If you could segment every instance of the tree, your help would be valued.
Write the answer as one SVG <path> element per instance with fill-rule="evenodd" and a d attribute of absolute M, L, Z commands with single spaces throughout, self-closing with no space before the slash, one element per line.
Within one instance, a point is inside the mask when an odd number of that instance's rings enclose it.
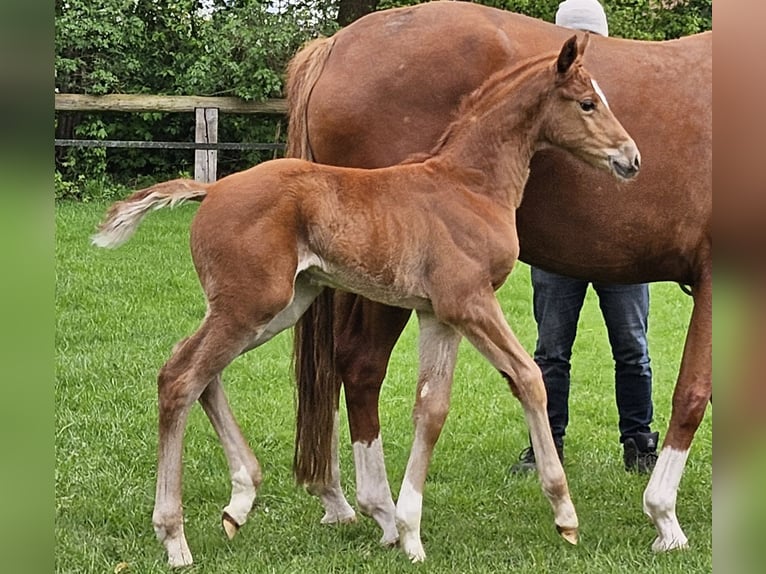
<path fill-rule="evenodd" d="M 378 5 L 378 0 L 339 0 L 338 12 L 336 20 L 339 26 L 343 27 L 365 15 L 370 13 L 376 10 Z"/>

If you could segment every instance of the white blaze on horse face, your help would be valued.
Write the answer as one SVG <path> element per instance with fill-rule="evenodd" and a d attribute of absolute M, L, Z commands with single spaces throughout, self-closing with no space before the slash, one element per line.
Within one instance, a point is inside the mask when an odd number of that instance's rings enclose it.
<path fill-rule="evenodd" d="M 595 79 L 591 78 L 591 82 L 593 87 L 597 94 L 601 99 L 606 106 L 608 108 L 609 108 L 609 104 L 606 97 L 604 93 L 601 89 L 598 83 Z"/>
<path fill-rule="evenodd" d="M 686 547 L 688 541 L 680 526 L 675 512 L 677 492 L 689 453 L 688 449 L 683 451 L 670 447 L 665 447 L 661 451 L 643 497 L 644 512 L 651 518 L 658 532 L 658 536 L 651 547 L 655 552 L 659 552 Z"/>

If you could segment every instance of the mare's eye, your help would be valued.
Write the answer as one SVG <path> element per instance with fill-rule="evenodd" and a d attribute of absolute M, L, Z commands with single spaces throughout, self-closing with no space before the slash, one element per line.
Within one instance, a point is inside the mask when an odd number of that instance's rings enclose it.
<path fill-rule="evenodd" d="M 596 107 L 596 103 L 591 100 L 584 100 L 579 102 L 579 104 L 582 110 L 586 112 L 590 112 L 594 110 Z"/>

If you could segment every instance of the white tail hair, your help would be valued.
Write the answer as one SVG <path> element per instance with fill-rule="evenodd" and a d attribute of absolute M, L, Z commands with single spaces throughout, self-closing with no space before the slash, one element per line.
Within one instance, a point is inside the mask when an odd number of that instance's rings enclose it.
<path fill-rule="evenodd" d="M 153 186 L 136 192 L 124 200 L 114 203 L 109 209 L 104 220 L 99 224 L 98 232 L 91 237 L 92 244 L 104 248 L 116 248 L 126 242 L 134 233 L 140 223 L 150 210 L 154 210 L 166 207 L 174 207 L 188 200 L 202 201 L 208 191 L 208 184 L 201 183 L 186 179 L 176 179 Z"/>

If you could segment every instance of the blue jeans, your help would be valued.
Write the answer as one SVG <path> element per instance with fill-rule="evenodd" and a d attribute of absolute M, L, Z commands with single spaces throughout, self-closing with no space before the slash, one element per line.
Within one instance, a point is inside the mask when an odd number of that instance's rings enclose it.
<path fill-rule="evenodd" d="M 632 434 L 649 432 L 653 415 L 652 392 L 652 374 L 647 345 L 649 294 L 647 284 L 622 285 L 593 282 L 606 325 L 615 365 L 615 390 L 619 419 L 620 442 Z M 570 361 L 579 317 L 589 282 L 531 268 L 534 314 L 538 327 L 538 338 L 534 358 L 541 369 L 548 397 L 547 410 L 554 440 L 558 444 L 562 444 L 569 418 L 568 403 L 570 384 Z"/>

